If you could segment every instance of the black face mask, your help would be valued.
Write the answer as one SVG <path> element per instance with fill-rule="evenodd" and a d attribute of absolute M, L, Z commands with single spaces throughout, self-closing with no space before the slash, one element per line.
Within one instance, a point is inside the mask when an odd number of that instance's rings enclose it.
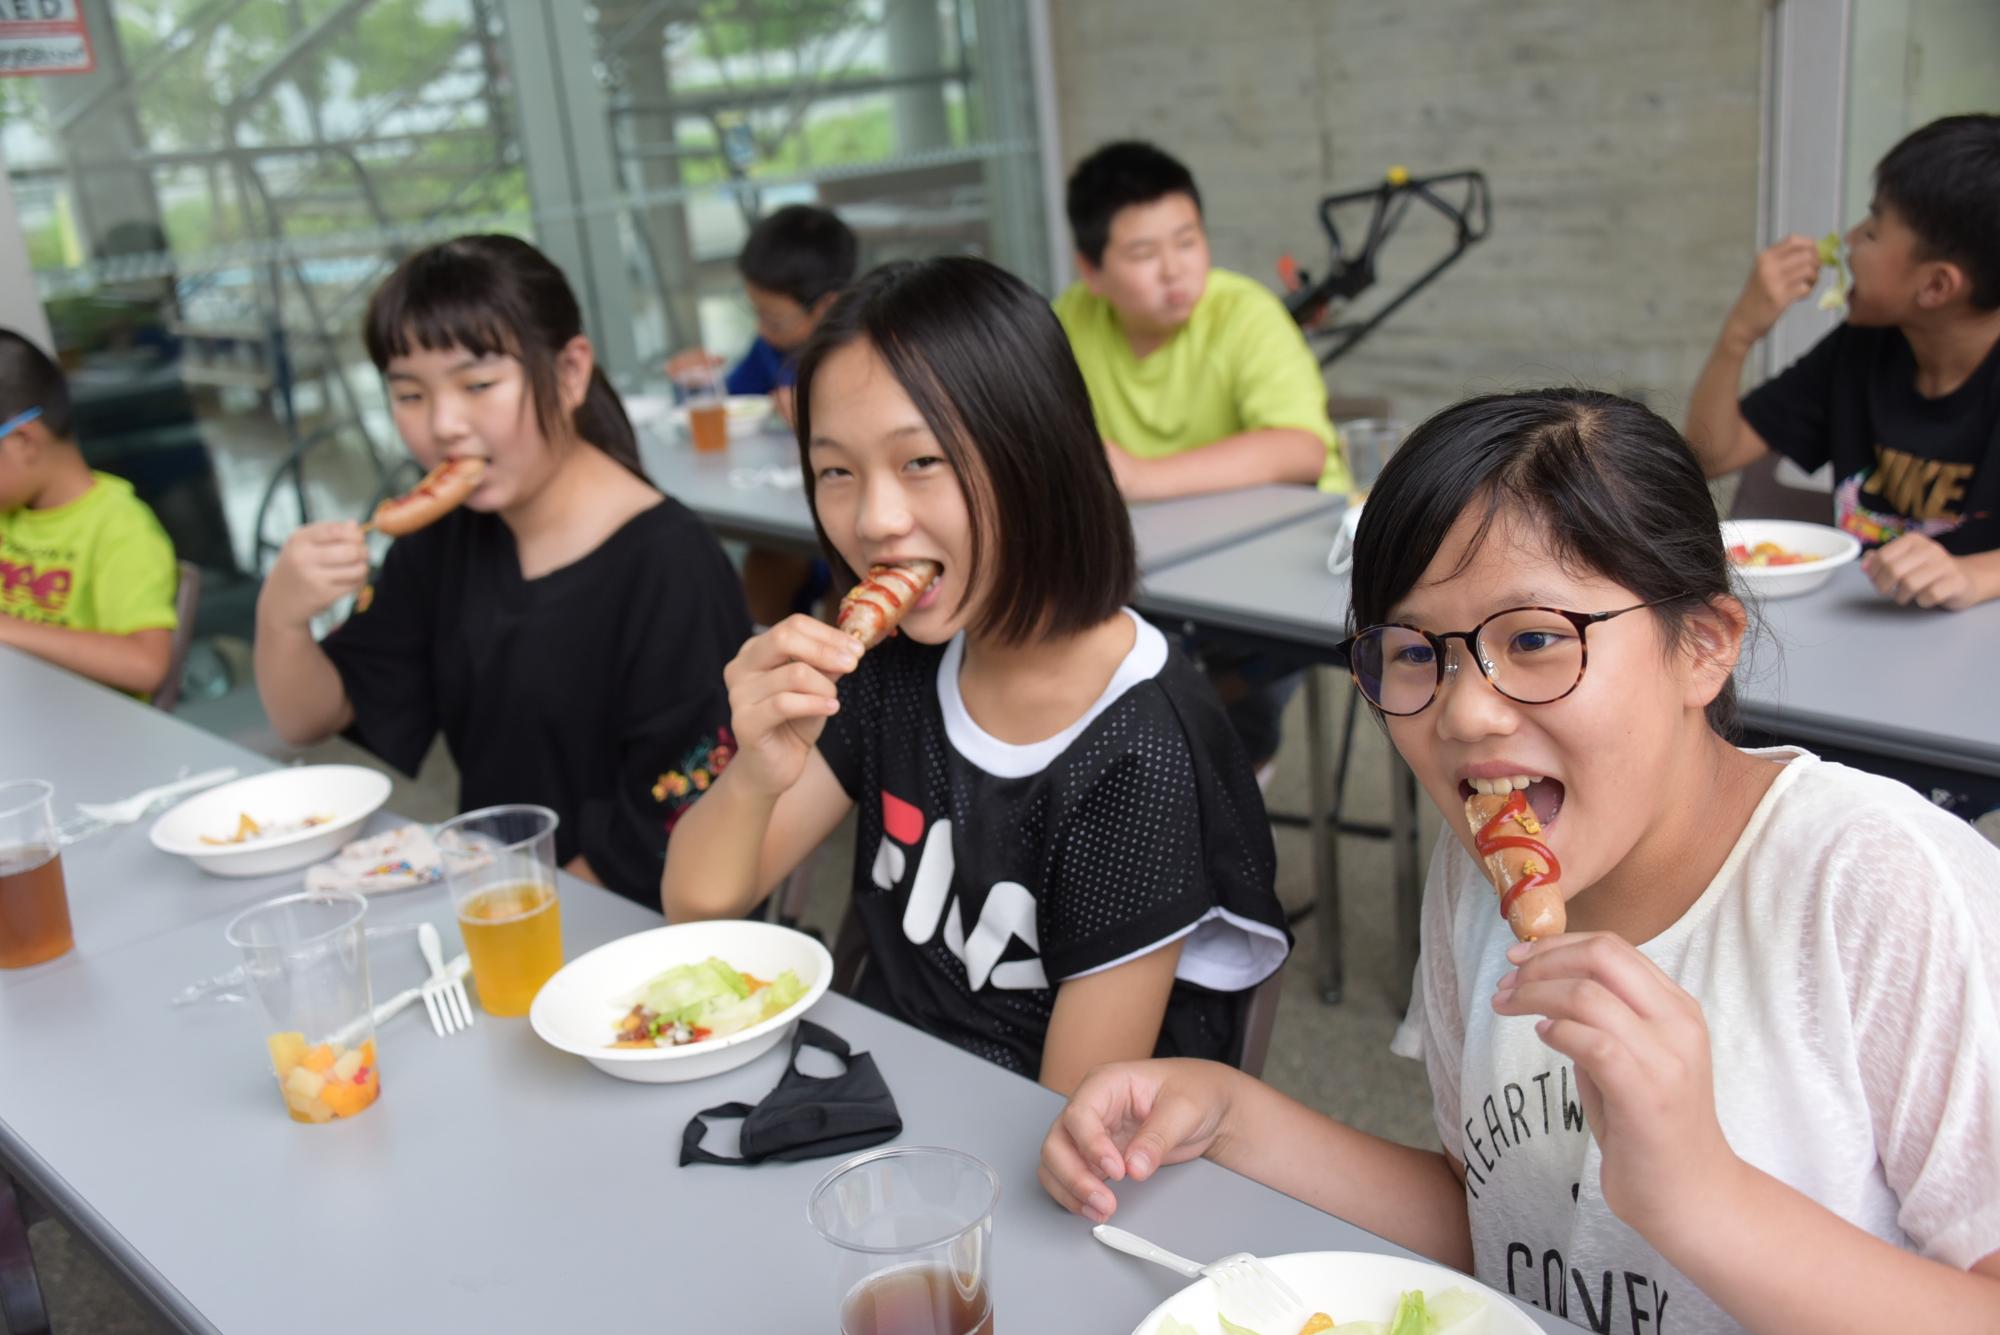
<path fill-rule="evenodd" d="M 772 1092 L 755 1106 L 734 1102 L 705 1110 L 693 1117 L 684 1131 L 680 1166 L 696 1162 L 726 1165 L 752 1165 L 767 1159 L 791 1161 L 845 1154 L 887 1141 L 901 1133 L 902 1123 L 892 1096 L 869 1053 L 851 1053 L 846 1041 L 813 1022 L 801 1019 L 794 1030 L 787 1069 Z M 740 1159 L 720 1156 L 700 1147 L 710 1118 L 741 1118 Z M 812 1046 L 840 1058 L 846 1069 L 831 1077 L 808 1076 L 797 1068 L 801 1046 Z"/>

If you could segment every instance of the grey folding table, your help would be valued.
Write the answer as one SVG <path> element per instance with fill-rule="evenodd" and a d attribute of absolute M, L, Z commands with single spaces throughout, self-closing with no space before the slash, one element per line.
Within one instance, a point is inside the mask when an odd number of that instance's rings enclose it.
<path fill-rule="evenodd" d="M 463 1035 L 438 1040 L 413 1007 L 377 1035 L 384 1084 L 380 1103 L 350 1121 L 303 1127 L 286 1118 L 249 1004 L 168 1005 L 178 988 L 232 964 L 222 925 L 244 898 L 284 892 L 297 876 L 239 887 L 147 847 L 143 828 L 98 835 L 96 853 L 71 864 L 79 948 L 65 960 L 19 972 L 0 995 L 0 1168 L 48 1205 L 176 1328 L 194 1331 L 285 1331 L 814 1330 L 834 1323 L 832 1255 L 806 1223 L 806 1196 L 833 1161 L 737 1168 L 676 1165 L 682 1129 L 696 1111 L 736 1099 L 754 1103 L 777 1081 L 784 1055 L 774 1050 L 737 1071 L 690 1084 L 645 1086 L 617 1081 L 538 1042 L 525 1020 L 483 1016 Z M 1001 1328 L 1053 1332 L 1127 1330 L 1181 1282 L 1168 1272 L 1107 1251 L 1041 1193 L 1034 1176 L 1039 1143 L 1061 1102 L 1046 1090 L 853 1002 L 830 994 L 812 1016 L 876 1057 L 905 1118 L 900 1144 L 946 1144 L 978 1155 L 1000 1173 L 993 1288 Z M 1213 1165 L 1196 1162 L 1123 1190 L 1119 1222 L 1187 1254 L 1393 1248 L 1377 1238 Z M 163 765 L 206 764 L 219 754 L 212 739 L 108 691 L 72 692 L 10 660 L 5 679 L 20 716 L 59 701 L 72 733 L 92 741 L 58 760 L 40 742 L 30 760 L 93 792 L 120 789 L 132 771 L 115 738 Z M 562 913 L 567 956 L 660 922 L 656 914 L 565 877 Z M 443 890 L 433 887 L 371 900 L 370 923 L 434 922 L 456 950 L 456 926 Z M 416 951 L 389 937 L 369 945 L 378 997 L 418 980 Z M 109 934 L 104 924 L 152 901 L 174 904 L 179 923 Z"/>
<path fill-rule="evenodd" d="M 0 695 L 12 703 L 7 727 L 0 734 L 0 781 L 35 777 L 52 783 L 58 819 L 68 816 L 78 802 L 107 802 L 185 776 L 234 765 L 244 777 L 273 767 L 269 760 L 19 651 L 0 646 Z M 70 846 L 62 854 L 79 953 L 99 952 L 141 940 L 183 924 L 268 897 L 279 879 L 161 878 L 163 861 L 147 840 L 150 818 L 111 836 L 99 835 Z M 34 976 L 36 970 L 0 970 L 0 991 Z M 44 967 L 61 968 L 77 957 L 74 953 Z"/>
<path fill-rule="evenodd" d="M 798 473 L 797 445 L 791 435 L 772 429 L 732 440 L 727 451 L 698 454 L 677 430 L 645 428 L 639 432 L 642 459 L 657 485 L 699 514 L 720 536 L 818 554 L 818 541 Z M 1140 570 L 1151 571 L 1203 555 L 1263 531 L 1341 506 L 1341 498 L 1306 486 L 1267 485 L 1220 493 L 1133 505 L 1130 509 Z"/>
<path fill-rule="evenodd" d="M 1746 724 L 1790 740 L 1831 745 L 1871 755 L 1989 777 L 2000 777 L 2000 689 L 1995 676 L 2000 657 L 2000 600 L 1955 613 L 1898 605 L 1877 593 L 1858 565 L 1849 565 L 1812 594 L 1757 604 L 1758 633 L 1738 677 L 1740 706 Z"/>

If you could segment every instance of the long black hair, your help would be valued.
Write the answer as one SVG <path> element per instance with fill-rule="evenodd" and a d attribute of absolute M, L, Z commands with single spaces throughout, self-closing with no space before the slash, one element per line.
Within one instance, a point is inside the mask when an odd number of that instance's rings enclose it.
<path fill-rule="evenodd" d="M 374 293 L 364 320 L 364 341 L 378 371 L 416 347 L 431 351 L 461 348 L 477 356 L 509 355 L 517 359 L 526 371 L 539 427 L 547 440 L 558 445 L 571 434 L 596 447 L 643 480 L 649 481 L 639 457 L 636 436 L 620 399 L 599 365 L 594 364 L 585 399 L 573 413 L 568 432 L 562 429 L 555 360 L 563 348 L 583 331 L 580 307 L 560 269 L 530 243 L 505 234 L 476 234 L 454 238 L 409 255 Z"/>
<path fill-rule="evenodd" d="M 1665 600 L 1653 610 L 1674 647 L 1686 644 L 1691 617 L 1700 607 L 1735 597 L 1712 498 L 1692 449 L 1672 425 L 1640 404 L 1600 391 L 1556 388 L 1475 398 L 1447 408 L 1421 424 L 1392 456 L 1369 495 L 1354 542 L 1349 630 L 1387 622 L 1391 610 L 1421 579 L 1460 516 L 1477 507 L 1482 520 L 1468 559 L 1503 508 L 1537 520 L 1556 559 L 1609 579 L 1645 601 Z M 1710 726 L 1723 737 L 1736 736 L 1737 711 L 1733 680 L 1707 706 Z"/>
<path fill-rule="evenodd" d="M 982 259 L 956 256 L 890 263 L 871 272 L 839 298 L 801 353 L 797 375 L 796 424 L 808 502 L 816 496 L 810 458 L 815 374 L 830 353 L 860 341 L 872 346 L 921 414 L 967 494 L 973 570 L 991 570 L 990 595 L 976 612 L 975 632 L 1011 644 L 1080 632 L 1108 618 L 1129 600 L 1136 582 L 1135 546 L 1128 513 L 1111 474 L 1082 374 L 1047 300 L 1022 281 Z M 814 505 L 814 522 L 829 558 L 843 575 L 853 577 L 827 539 Z"/>

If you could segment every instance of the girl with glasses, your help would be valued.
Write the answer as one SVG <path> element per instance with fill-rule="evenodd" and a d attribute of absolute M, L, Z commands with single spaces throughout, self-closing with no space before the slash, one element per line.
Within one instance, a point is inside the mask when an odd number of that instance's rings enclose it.
<path fill-rule="evenodd" d="M 1559 390 L 1476 399 L 1445 411 L 1414 434 L 1381 475 L 1356 539 L 1349 653 L 1357 683 L 1445 820 L 1425 894 L 1418 1004 L 1441 1152 L 1394 1145 L 1340 1125 L 1233 1071 L 1195 1062 L 1146 1062 L 1103 1068 L 1083 1083 L 1045 1140 L 1040 1177 L 1058 1202 L 1099 1220 L 1116 1209 L 1111 1183 L 1203 1154 L 1590 1328 L 1696 1332 L 1872 1330 L 1890 1310 L 1902 1328 L 2000 1329 L 2000 932 L 1990 902 L 2000 884 L 2000 851 L 1905 787 L 1786 748 L 1747 752 L 1732 745 L 1732 675 L 1747 631 L 1699 465 L 1673 428 L 1643 407 L 1603 394 Z M 1519 944 L 1477 862 L 1466 798 L 1523 790 L 1560 871 L 1568 931 Z"/>

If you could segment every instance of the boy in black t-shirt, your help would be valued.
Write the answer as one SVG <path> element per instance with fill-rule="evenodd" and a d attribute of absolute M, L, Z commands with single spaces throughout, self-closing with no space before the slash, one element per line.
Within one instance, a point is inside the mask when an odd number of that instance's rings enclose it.
<path fill-rule="evenodd" d="M 1963 115 L 1941 119 L 1908 135 L 1880 162 L 1868 218 L 1846 235 L 1853 278 L 1847 320 L 1786 371 L 1737 402 L 1743 362 L 1788 305 L 1813 291 L 1820 265 L 1815 241 L 1792 235 L 1761 253 L 1694 390 L 1687 435 L 1709 476 L 1726 475 L 1774 449 L 1808 470 L 1832 463 L 1837 523 L 1872 547 L 1862 565 L 1879 590 L 1900 602 L 1959 610 L 2000 596 L 2000 115 Z"/>

